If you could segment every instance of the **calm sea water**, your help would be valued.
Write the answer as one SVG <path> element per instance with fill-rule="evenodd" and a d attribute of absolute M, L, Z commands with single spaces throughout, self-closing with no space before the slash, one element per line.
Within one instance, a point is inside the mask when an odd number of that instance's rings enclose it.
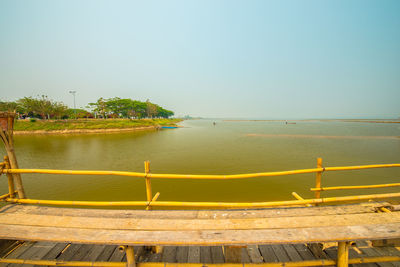
<path fill-rule="evenodd" d="M 181 123 L 184 128 L 153 131 L 111 134 L 61 135 L 15 136 L 15 143 L 18 160 L 21 168 L 41 168 L 58 169 L 144 171 L 144 160 L 150 160 L 152 173 L 208 174 L 230 174 L 290 170 L 316 167 L 316 159 L 322 156 L 324 166 L 337 166 L 385 163 L 400 163 L 400 124 L 300 121 L 295 124 L 286 124 L 282 122 L 261 122 L 243 121 L 237 122 L 216 120 L 216 126 L 212 125 L 214 120 L 189 120 Z M 221 181 L 205 180 L 152 180 L 153 194 L 160 192 L 160 200 L 205 201 L 260 201 L 293 199 L 290 192 L 295 191 L 304 197 L 312 197 L 313 193 L 308 189 L 315 184 L 315 174 L 296 175 Z M 71 200 L 106 200 L 113 201 L 146 199 L 144 178 L 112 176 L 85 176 L 25 174 L 23 180 L 27 195 L 31 198 Z M 400 168 L 356 171 L 323 173 L 323 185 L 349 185 L 399 182 Z M 347 194 L 398 192 L 398 187 L 389 189 L 324 192 L 324 196 L 336 196 Z M 0 182 L 2 194 L 8 190 L 4 177 Z"/>

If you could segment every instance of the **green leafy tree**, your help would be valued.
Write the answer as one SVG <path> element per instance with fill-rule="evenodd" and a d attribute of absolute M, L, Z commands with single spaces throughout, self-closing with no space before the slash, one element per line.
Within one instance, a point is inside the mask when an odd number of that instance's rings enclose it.
<path fill-rule="evenodd" d="M 174 112 L 170 111 L 158 106 L 157 113 L 157 117 L 166 118 L 168 118 L 174 115 Z"/>
<path fill-rule="evenodd" d="M 156 116 L 157 115 L 157 111 L 158 107 L 157 105 L 152 103 L 148 100 L 146 102 L 146 110 L 147 116 L 148 118 L 152 118 Z"/>
<path fill-rule="evenodd" d="M 109 111 L 107 106 L 107 102 L 105 99 L 101 98 L 96 101 L 98 102 L 93 103 L 89 103 L 88 105 L 92 110 L 95 114 L 100 114 L 104 119 L 106 118 Z"/>
<path fill-rule="evenodd" d="M 5 101 L 6 102 L 0 101 L 0 111 L 16 111 L 18 113 L 24 112 L 23 111 L 21 107 L 17 102 L 12 102 L 14 101 L 9 102 Z"/>
<path fill-rule="evenodd" d="M 60 119 L 67 117 L 68 117 L 68 107 L 61 102 L 53 102 L 51 105 L 51 118 Z"/>
<path fill-rule="evenodd" d="M 18 100 L 17 103 L 20 107 L 21 112 L 27 116 L 35 117 L 39 117 L 43 119 L 57 118 L 61 118 L 66 115 L 67 107 L 61 102 L 56 102 L 50 99 L 47 96 L 43 95 L 40 97 L 35 98 L 31 97 L 25 97 Z"/>

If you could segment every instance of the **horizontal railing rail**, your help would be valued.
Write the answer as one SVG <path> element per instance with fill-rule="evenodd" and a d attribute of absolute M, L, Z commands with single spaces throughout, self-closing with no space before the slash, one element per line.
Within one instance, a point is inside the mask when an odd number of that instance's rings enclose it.
<path fill-rule="evenodd" d="M 150 164 L 147 160 L 145 163 L 145 172 L 113 171 L 91 170 L 66 170 L 44 169 L 12 169 L 6 161 L 0 164 L 0 174 L 7 174 L 9 185 L 9 193 L 4 195 L 0 196 L 0 200 L 11 203 L 54 205 L 85 206 L 109 207 L 116 206 L 124 206 L 137 207 L 144 206 L 148 210 L 154 207 L 188 207 L 225 208 L 257 208 L 283 206 L 304 205 L 308 206 L 326 203 L 358 201 L 363 200 L 376 199 L 395 198 L 400 197 L 400 193 L 376 194 L 321 198 L 321 192 L 326 191 L 346 189 L 380 188 L 400 186 L 400 183 L 373 185 L 341 186 L 322 187 L 321 182 L 322 173 L 332 171 L 345 171 L 396 167 L 400 167 L 400 163 L 351 166 L 327 167 L 322 167 L 322 159 L 319 158 L 317 162 L 317 168 L 282 171 L 265 172 L 241 174 L 225 174 L 211 175 L 203 174 L 199 175 L 195 174 L 158 174 L 150 172 Z M 303 174 L 309 173 L 316 173 L 316 187 L 309 189 L 315 192 L 315 198 L 305 199 L 295 192 L 292 193 L 296 200 L 275 201 L 261 202 L 207 202 L 161 201 L 157 200 L 161 193 L 157 192 L 153 197 L 151 185 L 151 179 L 210 179 L 219 180 L 240 179 L 277 176 Z M 12 174 L 49 174 L 72 175 L 108 175 L 145 178 L 146 194 L 146 201 L 83 201 L 61 200 L 45 200 L 21 198 L 17 198 L 18 192 L 14 190 Z"/>
<path fill-rule="evenodd" d="M 393 183 L 389 184 L 385 184 L 369 185 L 348 186 L 334 186 L 330 187 L 312 188 L 309 190 L 313 191 L 325 191 L 340 190 L 359 189 L 366 189 L 381 188 L 392 187 L 396 187 L 400 186 L 400 183 Z"/>
<path fill-rule="evenodd" d="M 43 169 L 3 169 L 1 173 L 38 174 L 52 174 L 75 175 L 105 175 L 126 176 L 147 178 L 170 179 L 238 179 L 251 178 L 264 177 L 279 176 L 301 174 L 314 173 L 330 171 L 336 171 L 357 170 L 379 168 L 400 167 L 400 163 L 395 163 L 393 164 L 382 164 L 368 165 L 354 166 L 332 167 L 305 169 L 282 171 L 266 172 L 242 174 L 207 175 L 187 174 L 166 174 L 144 173 L 139 172 L 117 171 L 80 170 L 65 170 Z"/>
<path fill-rule="evenodd" d="M 206 263 L 208 264 L 200 263 L 178 263 L 156 262 L 140 262 L 136 263 L 136 267 L 202 267 L 206 266 L 211 267 L 281 267 L 295 267 L 318 266 L 328 266 L 337 265 L 338 260 L 334 259 L 318 259 L 314 260 L 277 262 L 253 263 Z M 43 260 L 16 259 L 12 258 L 1 258 L 0 263 L 18 264 L 22 264 L 52 266 L 76 266 L 99 267 L 125 267 L 127 266 L 126 262 L 102 262 L 80 261 Z M 376 263 L 374 262 L 393 262 L 400 261 L 400 256 L 377 256 L 373 257 L 348 258 L 348 264 Z"/>

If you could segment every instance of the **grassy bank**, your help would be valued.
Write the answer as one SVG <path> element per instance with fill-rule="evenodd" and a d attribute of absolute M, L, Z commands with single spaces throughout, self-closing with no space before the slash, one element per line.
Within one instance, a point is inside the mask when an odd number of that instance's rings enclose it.
<path fill-rule="evenodd" d="M 16 120 L 14 128 L 14 132 L 37 131 L 57 131 L 80 130 L 122 129 L 135 128 L 149 127 L 166 126 L 173 126 L 177 123 L 181 121 L 181 119 L 142 119 L 138 120 L 122 119 L 80 119 L 78 120 L 38 120 L 34 121 L 22 120 Z"/>

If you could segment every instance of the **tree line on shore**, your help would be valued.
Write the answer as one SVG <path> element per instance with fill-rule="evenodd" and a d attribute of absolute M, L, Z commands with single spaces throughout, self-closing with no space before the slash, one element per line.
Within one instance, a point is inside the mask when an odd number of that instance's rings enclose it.
<path fill-rule="evenodd" d="M 117 97 L 106 99 L 100 98 L 94 103 L 89 103 L 86 108 L 89 110 L 81 109 L 74 109 L 68 108 L 63 102 L 59 102 L 49 99 L 46 95 L 35 97 L 27 97 L 21 98 L 15 101 L 0 101 L 0 111 L 16 111 L 19 118 L 23 118 L 58 119 L 83 118 L 130 118 L 134 119 L 151 118 L 168 118 L 174 115 L 174 112 L 166 109 L 156 104 L 152 103 L 148 100 L 146 102 L 129 99 L 122 99 Z"/>

